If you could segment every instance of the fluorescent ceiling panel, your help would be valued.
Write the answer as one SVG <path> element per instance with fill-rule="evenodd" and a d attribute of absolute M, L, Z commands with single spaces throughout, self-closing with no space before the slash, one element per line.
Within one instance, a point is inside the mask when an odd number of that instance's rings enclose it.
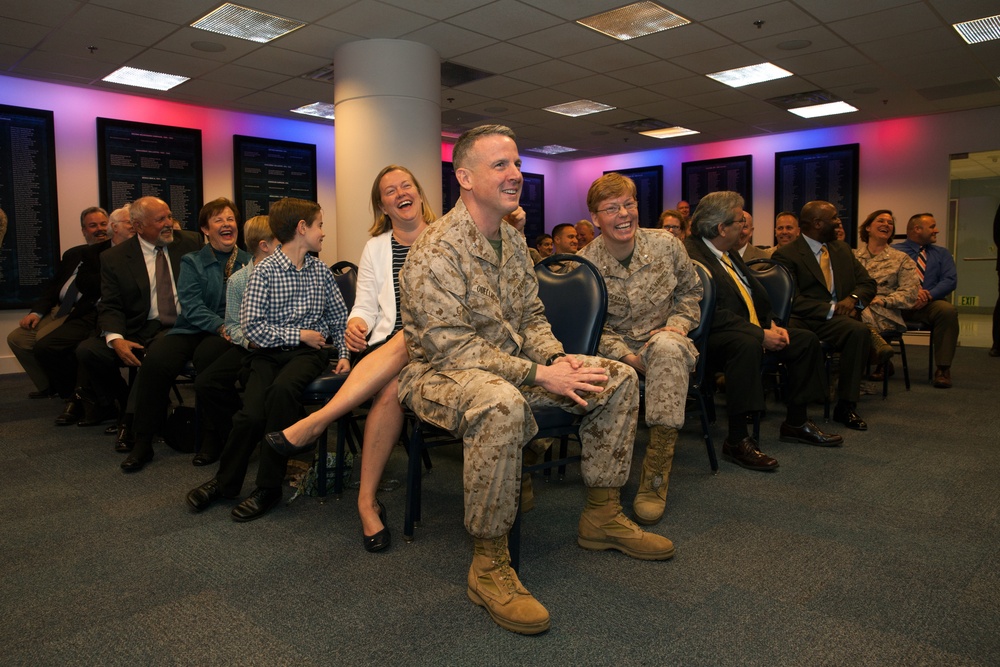
<path fill-rule="evenodd" d="M 858 111 L 857 108 L 845 102 L 834 102 L 818 105 L 789 109 L 790 112 L 804 118 L 812 118 Z"/>
<path fill-rule="evenodd" d="M 971 44 L 1000 39 L 1000 15 L 954 24 L 953 26 L 966 42 Z"/>
<path fill-rule="evenodd" d="M 169 90 L 186 81 L 190 78 L 124 66 L 104 77 L 103 81 L 164 91 Z"/>
<path fill-rule="evenodd" d="M 770 63 L 766 62 L 759 64 L 708 74 L 708 77 L 726 85 L 736 88 L 792 76 L 792 73 Z"/>
<path fill-rule="evenodd" d="M 698 131 L 678 126 L 659 129 L 643 131 L 638 133 L 650 137 L 661 139 L 681 137 L 700 133 Z"/>
<path fill-rule="evenodd" d="M 575 101 L 546 107 L 543 110 L 572 117 L 577 117 L 601 112 L 615 109 L 615 107 L 588 100 L 579 100 Z"/>
<path fill-rule="evenodd" d="M 668 10 L 653 2 L 643 1 L 578 20 L 577 23 L 622 41 L 690 24 L 689 20 Z"/>
<path fill-rule="evenodd" d="M 524 149 L 527 151 L 550 155 L 554 155 L 571 152 L 575 152 L 577 149 L 555 144 L 549 145 Z"/>
<path fill-rule="evenodd" d="M 305 23 L 255 10 L 231 3 L 225 3 L 215 10 L 190 25 L 190 26 L 212 32 L 259 43 L 266 43 L 304 26 Z"/>
<path fill-rule="evenodd" d="M 292 112 L 307 115 L 333 120 L 335 119 L 335 105 L 331 103 L 316 102 L 311 104 L 307 105 L 291 110 Z"/>

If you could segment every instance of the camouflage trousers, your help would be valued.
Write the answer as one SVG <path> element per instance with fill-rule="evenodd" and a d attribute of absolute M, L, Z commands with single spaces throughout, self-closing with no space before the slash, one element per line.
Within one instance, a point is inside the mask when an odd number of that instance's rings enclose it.
<path fill-rule="evenodd" d="M 694 369 L 698 354 L 697 350 L 691 340 L 686 336 L 671 332 L 660 332 L 651 337 L 645 346 L 636 352 L 642 359 L 646 367 L 645 380 L 645 421 L 648 426 L 662 426 L 679 429 L 683 426 L 690 373 Z"/>
<path fill-rule="evenodd" d="M 449 431 L 462 438 L 464 443 L 464 480 L 465 526 L 474 538 L 491 538 L 506 535 L 514 523 L 520 489 L 522 448 L 538 430 L 531 408 L 557 407 L 583 416 L 580 432 L 582 451 L 581 471 L 587 487 L 622 487 L 628 479 L 638 415 L 638 380 L 633 368 L 619 362 L 593 357 L 579 357 L 586 366 L 600 366 L 607 369 L 609 378 L 602 393 L 585 395 L 587 407 L 579 406 L 569 398 L 553 394 L 537 386 L 517 387 L 490 372 L 474 369 L 443 373 L 431 372 L 419 379 L 409 397 L 410 406 L 420 419 Z"/>

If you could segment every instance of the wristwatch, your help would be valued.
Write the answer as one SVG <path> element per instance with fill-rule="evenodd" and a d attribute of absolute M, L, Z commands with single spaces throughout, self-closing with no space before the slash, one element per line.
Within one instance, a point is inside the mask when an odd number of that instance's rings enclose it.
<path fill-rule="evenodd" d="M 864 310 L 866 306 L 864 305 L 862 301 L 858 295 L 852 293 L 850 296 L 856 300 L 855 308 L 858 310 Z"/>

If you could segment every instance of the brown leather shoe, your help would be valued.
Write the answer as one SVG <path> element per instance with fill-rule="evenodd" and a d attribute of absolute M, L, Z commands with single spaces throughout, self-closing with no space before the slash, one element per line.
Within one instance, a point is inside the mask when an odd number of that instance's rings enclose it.
<path fill-rule="evenodd" d="M 934 375 L 933 386 L 936 388 L 952 388 L 952 382 L 950 372 L 950 368 L 938 367 L 935 371 Z"/>
<path fill-rule="evenodd" d="M 811 420 L 807 420 L 802 426 L 794 427 L 785 422 L 781 423 L 779 440 L 783 442 L 798 442 L 825 447 L 829 447 L 842 446 L 843 442 L 842 436 L 835 434 L 829 434 L 822 432 L 818 426 Z"/>
<path fill-rule="evenodd" d="M 778 462 L 773 458 L 764 454 L 759 450 L 757 442 L 751 437 L 747 436 L 735 445 L 731 444 L 728 439 L 724 442 L 722 450 L 725 459 L 750 470 L 765 471 L 772 471 L 779 467 Z"/>

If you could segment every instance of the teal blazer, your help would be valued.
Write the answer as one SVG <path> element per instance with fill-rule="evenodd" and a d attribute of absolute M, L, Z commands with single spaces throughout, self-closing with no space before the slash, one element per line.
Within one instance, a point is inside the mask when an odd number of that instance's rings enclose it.
<path fill-rule="evenodd" d="M 179 317 L 169 334 L 191 334 L 205 332 L 216 333 L 224 323 L 226 294 L 224 279 L 224 266 L 217 259 L 211 245 L 206 244 L 200 250 L 184 255 L 181 260 L 181 269 L 177 280 L 178 296 L 181 307 Z M 236 248 L 237 257 L 233 270 L 234 272 L 250 262 L 252 256 L 244 250 Z"/>

